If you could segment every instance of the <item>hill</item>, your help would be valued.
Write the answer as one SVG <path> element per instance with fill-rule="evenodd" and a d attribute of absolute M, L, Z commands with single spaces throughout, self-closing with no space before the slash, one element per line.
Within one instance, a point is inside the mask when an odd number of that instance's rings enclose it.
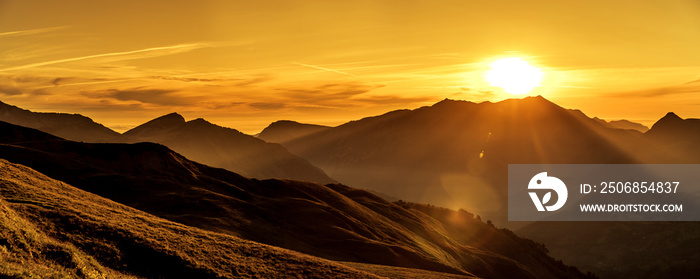
<path fill-rule="evenodd" d="M 55 113 L 40 113 L 22 109 L 17 107 L 0 102 L 0 121 L 4 121 L 10 123 L 22 126 L 38 129 L 63 138 L 77 141 L 94 142 L 111 142 L 118 141 L 120 134 L 98 123 L 87 117 L 77 114 Z"/>
<path fill-rule="evenodd" d="M 0 199 L 0 241 L 2 245 L 0 261 L 0 275 L 9 278 L 258 278 L 296 278 L 301 274 L 308 278 L 380 278 L 372 274 L 329 261 L 287 250 L 244 240 L 234 236 L 207 231 L 182 225 L 130 208 L 47 177 L 29 168 L 0 160 L 0 183 L 2 191 Z"/>
<path fill-rule="evenodd" d="M 249 179 L 222 169 L 211 168 L 189 160 L 161 145 L 149 143 L 129 144 L 93 144 L 73 142 L 55 138 L 44 140 L 23 141 L 17 140 L 0 144 L 0 157 L 34 168 L 51 177 L 118 202 L 179 223 L 293 250 L 333 260 L 386 265 L 493 278 L 542 278 L 585 277 L 581 273 L 552 259 L 541 246 L 475 219 L 473 215 L 447 210 L 421 210 L 419 206 L 414 207 L 391 203 L 367 192 L 335 184 L 324 185 L 308 182 L 285 180 L 263 180 Z M 38 139 L 50 136 L 38 131 L 0 122 L 0 130 L 5 134 L 24 134 L 24 138 Z"/>
<path fill-rule="evenodd" d="M 331 127 L 319 125 L 298 123 L 298 122 L 286 120 L 280 120 L 272 123 L 263 130 L 257 137 L 268 142 L 281 143 L 322 131 L 330 129 Z"/>

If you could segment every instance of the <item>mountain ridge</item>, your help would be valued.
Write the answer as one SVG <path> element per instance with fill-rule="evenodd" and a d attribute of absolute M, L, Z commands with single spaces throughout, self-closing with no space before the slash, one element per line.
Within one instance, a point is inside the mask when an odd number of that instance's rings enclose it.
<path fill-rule="evenodd" d="M 148 141 L 163 143 L 200 162 L 238 172 L 246 176 L 263 179 L 268 178 L 297 179 L 328 183 L 337 182 L 321 170 L 300 157 L 293 155 L 281 145 L 265 142 L 252 136 L 244 134 L 237 130 L 216 125 L 201 118 L 188 121 L 181 115 L 175 112 L 164 115 L 142 124 L 124 133 L 120 134 L 93 121 L 89 118 L 78 114 L 48 113 L 40 113 L 26 110 L 0 102 L 0 120 L 18 125 L 37 129 L 62 138 L 77 141 L 99 143 L 131 143 Z"/>
<path fill-rule="evenodd" d="M 281 144 L 269 143 L 231 128 L 223 127 L 207 121 L 202 118 L 186 121 L 180 114 L 172 113 L 154 119 L 125 132 L 123 142 L 153 142 L 163 144 L 193 160 L 216 167 L 220 167 L 237 172 L 245 176 L 262 179 L 273 178 L 305 180 L 323 183 L 332 183 L 336 182 L 323 171 L 301 158 L 288 152 Z"/>
<path fill-rule="evenodd" d="M 60 137 L 78 141 L 95 142 L 103 142 L 118 141 L 120 134 L 94 121 L 88 117 L 78 114 L 34 112 L 4 103 L 0 101 L 0 121 L 3 121 L 19 125 L 46 131 Z"/>

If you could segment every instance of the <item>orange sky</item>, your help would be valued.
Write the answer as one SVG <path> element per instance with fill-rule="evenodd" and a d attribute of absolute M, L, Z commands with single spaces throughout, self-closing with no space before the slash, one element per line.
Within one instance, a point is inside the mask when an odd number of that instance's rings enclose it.
<path fill-rule="evenodd" d="M 521 57 L 544 71 L 543 83 L 530 94 L 541 95 L 567 108 L 577 108 L 590 115 L 608 119 L 626 118 L 649 125 L 669 111 L 675 111 L 682 117 L 700 117 L 700 1 L 478 1 L 150 1 L 0 1 L 0 101 L 33 110 L 81 113 L 120 131 L 169 112 L 178 111 L 188 119 L 199 117 L 249 133 L 256 133 L 274 120 L 285 119 L 332 125 L 401 108 L 415 108 L 447 98 L 480 101 L 496 101 L 513 96 L 485 83 L 483 76 L 490 62 L 503 57 Z"/>

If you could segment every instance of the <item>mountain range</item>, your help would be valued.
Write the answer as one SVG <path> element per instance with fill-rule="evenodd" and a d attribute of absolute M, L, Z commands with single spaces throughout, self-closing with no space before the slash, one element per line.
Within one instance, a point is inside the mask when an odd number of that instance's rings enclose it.
<path fill-rule="evenodd" d="M 475 218 L 473 214 L 411 203 L 391 203 L 367 192 L 336 184 L 323 185 L 304 181 L 249 179 L 231 172 L 193 162 L 162 145 L 151 143 L 122 144 L 84 143 L 64 140 L 36 130 L 0 122 L 0 156 L 7 161 L 32 168 L 52 178 L 127 206 L 185 225 L 284 248 L 336 261 L 403 267 L 468 276 L 495 278 L 542 278 L 585 277 L 580 272 L 549 257 L 542 246 L 532 241 L 518 237 L 508 230 L 500 230 Z M 84 228 L 105 226 L 102 219 L 91 220 L 96 223 Z M 109 245 L 113 250 L 130 249 Z M 153 233 L 152 238 L 159 239 L 164 236 Z M 74 208 L 74 214 L 85 210 Z"/>
<path fill-rule="evenodd" d="M 175 150 L 145 143 L 102 146 L 58 140 L 47 134 L 6 129 L 2 154 L 54 178 L 167 219 L 333 260 L 378 264 L 374 274 L 387 271 L 386 265 L 421 268 L 438 272 L 485 277 L 565 277 L 582 275 L 548 258 L 547 249 L 556 257 L 606 278 L 635 276 L 660 278 L 669 275 L 686 275 L 695 272 L 693 248 L 700 242 L 696 223 L 664 222 L 649 223 L 635 222 L 558 222 L 506 223 L 507 165 L 515 163 L 700 163 L 700 121 L 667 114 L 646 131 L 644 126 L 626 121 L 608 121 L 588 117 L 581 111 L 562 108 L 540 96 L 490 103 L 445 100 L 431 106 L 410 110 L 400 110 L 331 127 L 283 121 L 270 125 L 257 138 L 281 143 L 284 147 L 342 183 L 411 202 L 389 202 L 365 191 L 336 184 L 323 185 L 298 181 L 249 179 L 223 170 L 208 167 L 188 160 L 187 147 L 201 144 L 202 140 L 196 137 L 177 149 L 167 139 L 184 134 L 203 134 L 213 138 L 220 132 L 225 140 L 235 130 L 217 126 L 200 119 L 188 121 L 176 114 L 163 116 L 121 135 L 119 142 L 154 141 L 164 143 Z M 547 248 L 517 236 L 507 229 L 498 230 L 463 210 L 455 211 L 425 204 L 463 208 L 494 224 L 508 226 L 517 233 L 545 244 Z M 222 196 L 220 182 L 243 190 Z M 203 154 L 222 143 L 202 144 Z M 251 155 L 247 160 L 251 165 L 267 158 Z M 351 242 L 333 242 L 339 234 Z M 324 220 L 320 228 L 308 220 Z M 180 190 L 163 193 L 174 185 Z M 123 192 L 119 185 L 133 185 Z M 143 166 L 124 170 L 119 166 Z M 108 154 L 110 159 L 91 158 Z M 215 156 L 203 155 L 201 161 Z"/>
<path fill-rule="evenodd" d="M 325 183 L 332 183 L 337 182 L 329 177 L 320 169 L 301 158 L 288 152 L 283 146 L 273 143 L 269 143 L 249 135 L 244 134 L 236 130 L 219 126 L 200 118 L 186 122 L 184 118 L 176 112 L 157 118 L 134 128 L 124 133 L 122 138 L 123 142 L 150 142 L 161 143 L 191 159 L 211 166 L 224 168 L 241 174 L 248 177 L 259 178 L 277 178 L 292 179 Z"/>
<path fill-rule="evenodd" d="M 475 103 L 464 101 L 444 100 L 434 105 L 413 110 L 400 110 L 351 122 L 282 143 L 292 152 L 308 160 L 336 179 L 352 186 L 372 189 L 401 199 L 470 210 L 486 216 L 503 225 L 505 218 L 507 165 L 521 163 L 609 163 L 640 162 L 656 155 L 639 131 L 613 128 L 588 117 L 580 111 L 565 109 L 541 97 L 529 97 L 521 100 L 512 99 L 496 103 Z"/>
<path fill-rule="evenodd" d="M 116 132 L 82 115 L 57 113 L 39 113 L 26 110 L 0 102 L 0 121 L 37 129 L 70 140 L 97 143 L 116 143 L 155 142 L 164 144 L 192 159 L 209 165 L 228 169 L 249 177 L 260 178 L 276 178 L 306 180 L 322 183 L 331 183 L 336 182 L 322 171 L 305 160 L 288 152 L 285 148 L 278 144 L 273 144 L 242 133 L 236 130 L 215 125 L 201 118 L 186 122 L 181 115 L 174 113 L 162 116 L 141 125 L 122 134 Z"/>
<path fill-rule="evenodd" d="M 634 222 L 620 222 L 592 225 L 587 222 L 524 223 L 520 222 L 506 222 L 507 186 L 507 164 L 538 163 L 562 164 L 671 163 L 700 163 L 700 119 L 683 119 L 672 113 L 667 114 L 646 131 L 637 125 L 621 122 L 610 122 L 586 116 L 582 111 L 563 108 L 539 96 L 496 102 L 475 103 L 464 101 L 445 100 L 434 105 L 413 110 L 400 110 L 358 120 L 282 143 L 290 150 L 325 170 L 331 176 L 350 185 L 358 185 L 404 199 L 452 207 L 461 207 L 514 229 L 520 234 L 544 243 L 555 257 L 607 278 L 632 276 L 662 278 L 670 274 L 689 274 L 694 272 L 692 250 L 682 249 L 672 253 L 673 247 L 698 247 L 700 240 L 697 223 L 662 222 L 649 224 Z M 631 231 L 634 239 L 644 238 L 643 242 L 620 241 Z M 633 252 L 634 260 L 622 255 Z"/>
<path fill-rule="evenodd" d="M 120 140 L 120 134 L 98 123 L 87 117 L 78 114 L 56 113 L 46 113 L 34 112 L 4 103 L 0 101 L 0 121 L 37 129 L 63 138 L 77 141 L 94 142 L 116 142 Z"/>

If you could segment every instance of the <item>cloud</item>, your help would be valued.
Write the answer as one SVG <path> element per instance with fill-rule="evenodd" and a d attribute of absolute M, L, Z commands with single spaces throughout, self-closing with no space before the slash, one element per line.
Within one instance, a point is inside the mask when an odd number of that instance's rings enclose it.
<path fill-rule="evenodd" d="M 471 100 L 491 100 L 497 96 L 497 95 L 494 91 L 490 90 L 481 89 L 479 90 L 471 88 L 465 87 L 460 87 L 458 92 L 453 95 L 460 97 L 458 98 L 465 98 Z"/>
<path fill-rule="evenodd" d="M 433 101 L 433 97 L 426 96 L 418 97 L 407 97 L 396 95 L 384 95 L 380 96 L 364 96 L 355 100 L 366 103 L 377 104 L 406 104 L 422 102 L 426 102 Z"/>
<path fill-rule="evenodd" d="M 656 97 L 674 95 L 680 94 L 699 93 L 700 91 L 700 80 L 695 80 L 681 84 L 662 87 L 648 89 L 644 90 L 628 91 L 612 94 L 612 96 L 623 97 Z"/>
<path fill-rule="evenodd" d="M 204 108 L 212 110 L 227 109 L 240 106 L 245 104 L 245 102 L 231 102 L 211 101 L 204 101 L 199 103 Z"/>
<path fill-rule="evenodd" d="M 4 95 L 9 96 L 21 95 L 23 93 L 22 89 L 19 88 L 15 86 L 4 85 L 0 84 L 0 94 Z"/>
<path fill-rule="evenodd" d="M 151 79 L 168 80 L 186 82 L 217 82 L 234 81 L 238 81 L 241 79 L 225 78 L 189 78 L 185 77 L 165 76 L 148 76 L 147 79 Z"/>
<path fill-rule="evenodd" d="M 265 75 L 256 77 L 244 78 L 196 78 L 188 77 L 166 76 L 161 76 L 148 76 L 144 78 L 149 79 L 153 79 L 171 81 L 188 82 L 186 83 L 194 82 L 209 83 L 213 83 L 234 82 L 233 86 L 246 86 L 264 82 L 269 81 L 273 79 L 270 75 Z"/>
<path fill-rule="evenodd" d="M 332 83 L 320 85 L 309 89 L 275 89 L 279 94 L 285 98 L 299 102 L 320 104 L 338 101 L 346 102 L 352 98 L 366 93 L 378 88 L 383 87 L 383 85 L 369 85 L 356 82 L 350 82 L 346 83 Z"/>
<path fill-rule="evenodd" d="M 292 62 L 292 64 L 298 65 L 304 67 L 316 69 L 324 71 L 336 73 L 344 75 L 353 76 L 355 75 L 345 72 L 341 71 L 323 67 L 314 65 L 307 64 L 296 62 Z"/>
<path fill-rule="evenodd" d="M 68 58 L 34 63 L 2 69 L 0 69 L 0 72 L 33 68 L 50 65 L 94 59 L 100 59 L 104 62 L 120 61 L 154 57 L 176 54 L 190 51 L 207 47 L 210 45 L 202 43 L 193 43 L 191 44 L 183 44 L 168 46 L 148 48 L 144 49 L 120 52 L 115 52 L 92 55 Z"/>
<path fill-rule="evenodd" d="M 151 104 L 165 106 L 180 106 L 191 105 L 198 102 L 198 98 L 189 96 L 184 96 L 177 94 L 178 90 L 160 89 L 150 89 L 135 88 L 131 89 L 111 89 L 94 92 L 83 92 L 82 95 L 93 98 L 110 98 L 122 101 L 137 101 L 146 104 Z"/>
<path fill-rule="evenodd" d="M 68 26 L 59 26 L 57 27 L 43 28 L 13 31 L 0 33 L 0 37 L 8 36 L 29 35 L 30 35 L 49 32 L 66 28 L 70 27 Z"/>
<path fill-rule="evenodd" d="M 252 103 L 247 104 L 254 108 L 266 110 L 277 110 L 288 107 L 286 106 L 288 105 L 284 103 L 272 102 L 256 102 Z"/>

